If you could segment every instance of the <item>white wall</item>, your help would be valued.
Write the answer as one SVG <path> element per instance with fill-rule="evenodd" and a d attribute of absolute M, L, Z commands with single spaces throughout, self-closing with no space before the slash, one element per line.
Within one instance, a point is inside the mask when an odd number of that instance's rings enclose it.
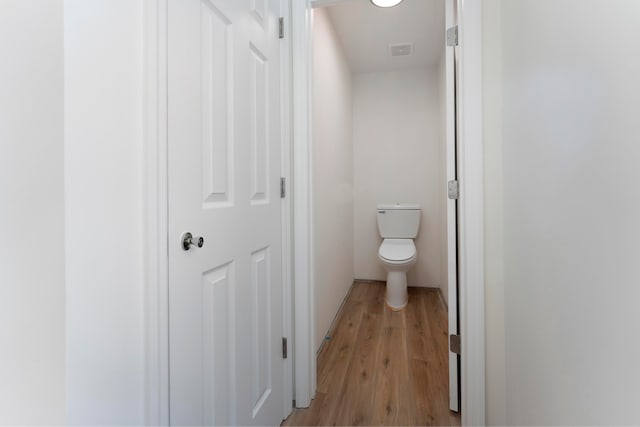
<path fill-rule="evenodd" d="M 381 203 L 409 202 L 422 204 L 422 216 L 420 232 L 416 242 L 418 261 L 408 274 L 408 286 L 437 287 L 444 283 L 441 268 L 441 259 L 446 256 L 446 246 L 441 246 L 446 228 L 441 225 L 446 206 L 442 194 L 445 141 L 441 136 L 440 110 L 437 67 L 430 69 L 358 74 L 354 75 L 354 101 L 353 106 L 354 128 L 354 188 L 355 192 L 354 227 L 355 274 L 357 279 L 386 280 L 386 272 L 379 262 L 377 254 L 382 240 L 377 229 L 376 206 Z"/>
<path fill-rule="evenodd" d="M 143 332 L 142 175 L 142 0 L 65 0 L 65 161 L 67 304 L 67 366 L 68 420 L 70 424 L 143 424 L 143 365 L 144 361 Z"/>
<path fill-rule="evenodd" d="M 0 234 L 2 238 L 0 245 L 0 361 L 0 424 L 64 424 L 65 418 L 64 194 L 63 113 L 63 0 L 2 0 L 0 4 L 0 51 L 3 55 L 0 70 Z"/>
<path fill-rule="evenodd" d="M 345 55 L 331 23 L 326 9 L 314 9 L 313 53 L 314 57 L 313 118 L 313 148 L 314 222 L 316 269 L 315 301 L 316 305 L 316 348 L 320 346 L 332 322 L 354 279 L 353 252 L 353 153 L 352 126 L 352 75 Z"/>
<path fill-rule="evenodd" d="M 502 142 L 489 141 L 491 152 L 501 155 L 502 165 L 487 156 L 487 166 L 498 166 L 502 171 L 487 178 L 487 213 L 495 213 L 486 230 L 487 240 L 488 307 L 498 308 L 504 296 L 505 357 L 489 353 L 487 358 L 506 357 L 506 425 L 547 425 L 640 424 L 638 404 L 640 377 L 640 341 L 636 339 L 640 322 L 640 262 L 640 193 L 636 188 L 640 180 L 638 136 L 640 132 L 640 55 L 640 3 L 635 0 L 504 0 L 499 3 L 501 18 L 501 57 L 492 51 L 493 64 L 485 64 L 485 69 L 499 67 L 502 81 L 498 92 L 487 90 L 497 83 L 489 77 L 484 95 L 502 98 L 485 118 L 485 127 Z M 499 399 L 491 394 L 500 386 L 488 384 L 488 414 L 501 412 Z M 499 321 L 487 323 L 487 335 L 499 336 Z M 500 295 L 501 277 L 504 273 L 504 295 Z M 502 227 L 495 221 L 503 214 Z M 484 25 L 489 33 L 497 27 Z M 504 264 L 497 259 L 504 253 Z"/>

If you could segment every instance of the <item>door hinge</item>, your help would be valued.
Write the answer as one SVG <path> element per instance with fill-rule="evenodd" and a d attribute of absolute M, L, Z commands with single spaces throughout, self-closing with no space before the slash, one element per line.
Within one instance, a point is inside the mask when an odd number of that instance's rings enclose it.
<path fill-rule="evenodd" d="M 280 194 L 281 198 L 285 198 L 286 196 L 286 178 L 282 177 L 281 176 L 280 183 Z"/>
<path fill-rule="evenodd" d="M 280 17 L 279 20 L 279 39 L 283 39 L 284 37 L 284 17 Z"/>
<path fill-rule="evenodd" d="M 460 355 L 461 353 L 461 339 L 460 335 L 450 335 L 450 351 L 456 354 Z"/>
<path fill-rule="evenodd" d="M 288 338 L 284 337 L 282 339 L 282 355 L 283 359 L 287 359 L 288 355 L 288 348 L 287 339 Z"/>
<path fill-rule="evenodd" d="M 450 180 L 452 181 L 448 181 L 448 198 L 452 200 L 458 200 L 459 198 L 459 184 L 457 180 Z"/>
<path fill-rule="evenodd" d="M 458 26 L 456 26 L 449 28 L 446 32 L 447 46 L 458 46 L 459 42 L 458 35 Z"/>

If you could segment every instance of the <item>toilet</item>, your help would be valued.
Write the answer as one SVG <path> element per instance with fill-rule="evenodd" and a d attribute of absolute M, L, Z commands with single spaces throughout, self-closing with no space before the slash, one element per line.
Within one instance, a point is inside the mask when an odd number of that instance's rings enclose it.
<path fill-rule="evenodd" d="M 408 304 L 408 295 L 406 274 L 416 262 L 417 252 L 413 239 L 417 237 L 421 218 L 421 206 L 416 204 L 380 204 L 377 209 L 377 222 L 380 236 L 384 239 L 378 251 L 378 259 L 387 271 L 386 303 L 394 311 L 402 310 Z"/>

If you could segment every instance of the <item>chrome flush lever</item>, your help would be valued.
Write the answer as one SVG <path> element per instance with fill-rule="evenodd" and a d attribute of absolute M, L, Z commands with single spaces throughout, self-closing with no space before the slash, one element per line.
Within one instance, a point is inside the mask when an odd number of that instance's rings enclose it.
<path fill-rule="evenodd" d="M 190 250 L 191 246 L 197 246 L 198 248 L 202 248 L 204 244 L 204 237 L 195 237 L 189 232 L 184 232 L 181 237 L 181 242 L 183 250 L 188 251 Z"/>

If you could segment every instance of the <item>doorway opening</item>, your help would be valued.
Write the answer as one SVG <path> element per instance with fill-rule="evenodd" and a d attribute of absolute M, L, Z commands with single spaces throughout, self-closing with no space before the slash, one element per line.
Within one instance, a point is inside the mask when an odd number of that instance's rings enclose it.
<path fill-rule="evenodd" d="M 458 335 L 457 248 L 457 198 L 448 199 L 448 181 L 456 181 L 454 47 L 446 47 L 446 29 L 455 25 L 455 1 L 406 0 L 393 9 L 378 9 L 367 0 L 325 2 L 313 11 L 311 133 L 312 182 L 315 325 L 311 347 L 319 355 L 316 399 L 306 411 L 295 413 L 289 423 L 360 424 L 399 422 L 397 416 L 414 414 L 409 423 L 459 424 L 459 356 L 448 351 L 448 335 Z M 408 271 L 409 306 L 395 313 L 385 306 L 385 282 L 388 274 L 378 257 L 382 239 L 376 221 L 381 204 L 409 203 L 420 208 L 420 231 L 415 240 L 415 265 Z M 437 369 L 423 370 L 419 360 Z M 364 397 L 361 401 L 349 390 L 355 390 Z M 388 390 L 402 390 L 396 397 Z M 314 418 L 313 413 L 329 418 Z"/>

